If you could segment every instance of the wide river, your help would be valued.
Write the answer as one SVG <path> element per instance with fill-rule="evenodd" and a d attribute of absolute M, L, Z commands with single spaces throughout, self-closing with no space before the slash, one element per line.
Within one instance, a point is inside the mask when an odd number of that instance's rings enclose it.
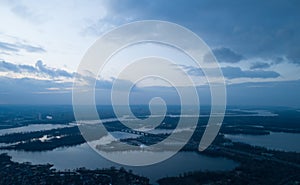
<path fill-rule="evenodd" d="M 299 145 L 300 138 L 300 134 L 294 133 L 274 132 L 270 132 L 270 134 L 268 135 L 247 135 L 243 134 L 235 135 L 225 135 L 225 137 L 235 142 L 240 142 L 249 144 L 255 146 L 260 146 L 265 147 L 269 149 L 279 150 L 291 152 L 300 152 L 300 143 Z"/>
<path fill-rule="evenodd" d="M 77 145 L 79 146 L 58 148 L 51 151 L 41 152 L 10 151 L 0 150 L 0 154 L 5 152 L 12 156 L 12 160 L 18 162 L 30 162 L 34 164 L 44 164 L 48 163 L 53 164 L 55 168 L 59 170 L 72 169 L 83 167 L 91 169 L 102 168 L 109 168 L 112 166 L 118 167 L 123 167 L 128 170 L 131 169 L 134 173 L 148 177 L 151 181 L 153 183 L 160 178 L 168 176 L 176 176 L 185 172 L 204 170 L 215 171 L 231 170 L 238 166 L 238 163 L 228 159 L 219 157 L 215 158 L 206 156 L 193 152 L 180 152 L 166 161 L 152 165 L 143 167 L 133 167 L 120 165 L 107 160 L 94 151 L 88 144 Z M 116 152 L 115 155 L 126 155 L 126 152 Z"/>
<path fill-rule="evenodd" d="M 203 155 L 193 152 L 180 152 L 167 160 L 153 165 L 141 167 L 124 166 L 110 161 L 104 158 L 94 151 L 87 143 L 75 146 L 58 148 L 51 151 L 37 152 L 33 152 L 6 150 L 0 150 L 0 153 L 7 153 L 12 156 L 12 160 L 18 162 L 30 162 L 33 164 L 44 164 L 48 163 L 53 164 L 55 169 L 61 170 L 72 169 L 83 167 L 90 169 L 103 168 L 109 168 L 113 166 L 118 168 L 123 167 L 128 170 L 132 170 L 136 174 L 142 175 L 150 178 L 151 182 L 152 183 L 161 178 L 168 176 L 177 176 L 186 172 L 197 171 L 201 170 L 218 171 L 231 170 L 238 166 L 238 163 L 228 159 L 220 157 L 216 158 Z M 57 128 L 62 128 L 71 125 L 36 124 L 38 125 L 30 125 L 22 127 L 0 130 L 0 135 L 9 133 L 24 132 L 29 132 L 43 130 L 49 130 Z M 124 138 L 137 137 L 131 134 L 115 132 L 111 133 L 119 138 Z M 114 155 L 119 155 L 120 159 L 130 151 L 126 152 L 114 152 Z M 107 136 L 103 137 L 104 142 L 112 142 Z M 163 129 L 162 132 L 166 132 Z"/>

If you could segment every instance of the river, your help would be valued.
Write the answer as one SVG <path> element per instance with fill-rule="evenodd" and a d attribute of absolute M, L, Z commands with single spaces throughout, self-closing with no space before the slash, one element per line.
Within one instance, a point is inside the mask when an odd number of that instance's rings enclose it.
<path fill-rule="evenodd" d="M 102 168 L 109 168 L 112 166 L 118 167 L 123 167 L 128 170 L 131 169 L 134 173 L 148 177 L 151 181 L 153 183 L 160 178 L 168 176 L 176 176 L 185 172 L 204 170 L 215 171 L 231 170 L 238 166 L 238 163 L 228 159 L 220 157 L 215 158 L 203 155 L 193 152 L 180 152 L 166 161 L 153 165 L 142 167 L 133 167 L 120 165 L 107 160 L 94 151 L 88 144 L 76 145 L 78 146 L 58 148 L 51 151 L 39 152 L 11 151 L 2 150 L 1 153 L 5 152 L 12 156 L 12 160 L 18 162 L 30 162 L 33 164 L 44 164 L 48 163 L 53 164 L 55 168 L 59 170 L 72 169 L 83 167 L 91 169 Z M 124 155 L 127 153 L 121 152 L 117 152 L 113 155 Z"/>
<path fill-rule="evenodd" d="M 265 147 L 269 149 L 280 150 L 290 152 L 300 152 L 300 143 L 299 145 L 300 138 L 300 134 L 294 133 L 274 132 L 270 132 L 270 134 L 268 135 L 247 135 L 243 134 L 233 135 L 226 134 L 225 137 L 235 142 L 240 142 L 248 144 L 255 146 L 260 146 Z"/>

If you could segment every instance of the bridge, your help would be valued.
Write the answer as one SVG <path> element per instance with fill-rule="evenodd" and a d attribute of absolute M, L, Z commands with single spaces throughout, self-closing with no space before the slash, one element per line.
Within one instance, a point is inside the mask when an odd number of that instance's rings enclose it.
<path fill-rule="evenodd" d="M 153 135 L 155 134 L 151 134 L 141 131 L 139 131 L 127 129 L 121 129 L 121 132 L 124 132 L 134 134 L 144 136 Z"/>

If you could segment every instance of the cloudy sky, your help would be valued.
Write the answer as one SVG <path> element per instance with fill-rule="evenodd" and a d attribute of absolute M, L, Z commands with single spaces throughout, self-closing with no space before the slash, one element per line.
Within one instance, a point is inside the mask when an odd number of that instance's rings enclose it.
<path fill-rule="evenodd" d="M 84 1 L 74 0 L 66 1 L 0 0 L 0 104 L 70 104 L 73 77 L 83 56 L 90 46 L 104 33 L 123 24 L 143 20 L 158 20 L 169 21 L 186 27 L 202 38 L 212 50 L 222 69 L 227 85 L 228 105 L 255 105 L 300 106 L 300 2 L 296 0 L 253 1 L 229 1 L 193 0 L 189 1 L 177 0 L 172 1 L 162 0 L 143 0 L 139 1 L 127 0 L 122 1 L 110 0 L 96 0 Z M 132 93 L 136 96 L 137 103 L 141 102 L 155 92 L 159 92 L 172 102 L 175 95 L 172 90 L 162 84 L 156 84 L 152 81 L 148 81 L 147 86 Z M 114 78 L 108 75 L 103 79 L 98 81 L 97 86 L 102 93 L 100 101 L 107 103 L 109 89 Z M 201 81 L 202 73 L 183 59 L 180 64 L 185 71 L 196 81 Z M 206 85 L 199 83 L 198 91 L 203 95 L 204 103 L 209 104 L 208 92 L 201 87 Z M 109 70 L 113 70 L 114 66 L 106 72 L 113 75 Z M 121 79 L 130 83 L 130 78 L 126 79 Z M 115 68 L 119 68 L 116 63 Z"/>

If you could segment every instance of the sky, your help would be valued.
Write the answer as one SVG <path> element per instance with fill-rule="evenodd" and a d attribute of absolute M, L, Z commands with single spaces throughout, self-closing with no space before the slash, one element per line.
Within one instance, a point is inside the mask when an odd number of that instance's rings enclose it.
<path fill-rule="evenodd" d="M 180 0 L 169 1 L 165 0 L 142 0 L 138 1 L 128 0 L 121 1 L 111 0 L 94 0 L 86 1 L 72 0 L 66 1 L 0 0 L 0 104 L 71 104 L 71 95 L 73 79 L 82 58 L 91 45 L 105 33 L 121 25 L 135 21 L 150 20 L 156 20 L 169 21 L 185 27 L 198 35 L 212 50 L 221 67 L 227 85 L 227 101 L 229 105 L 286 106 L 300 107 L 300 14 L 299 10 L 300 2 L 296 0 L 276 0 L 272 1 L 248 0 L 243 1 L 195 0 L 188 1 Z M 200 98 L 203 104 L 209 104 L 209 94 L 201 70 L 195 68 L 187 58 L 159 46 L 145 45 L 138 48 L 131 48 L 131 55 L 140 54 L 146 51 L 164 51 L 169 56 L 178 57 L 181 68 L 196 82 Z M 169 85 L 160 81 L 148 79 L 137 85 L 132 94 L 133 104 L 146 103 L 151 96 L 158 95 L 165 97 L 167 102 L 176 104 L 176 94 Z M 117 62 L 127 57 L 121 53 L 97 81 L 97 89 L 99 93 L 99 101 L 105 104 L 109 103 L 109 93 L 116 74 L 123 64 Z M 128 75 L 122 80 L 126 83 L 132 83 L 132 77 Z M 179 86 L 185 83 L 178 78 Z M 165 67 L 166 74 L 172 69 Z"/>

